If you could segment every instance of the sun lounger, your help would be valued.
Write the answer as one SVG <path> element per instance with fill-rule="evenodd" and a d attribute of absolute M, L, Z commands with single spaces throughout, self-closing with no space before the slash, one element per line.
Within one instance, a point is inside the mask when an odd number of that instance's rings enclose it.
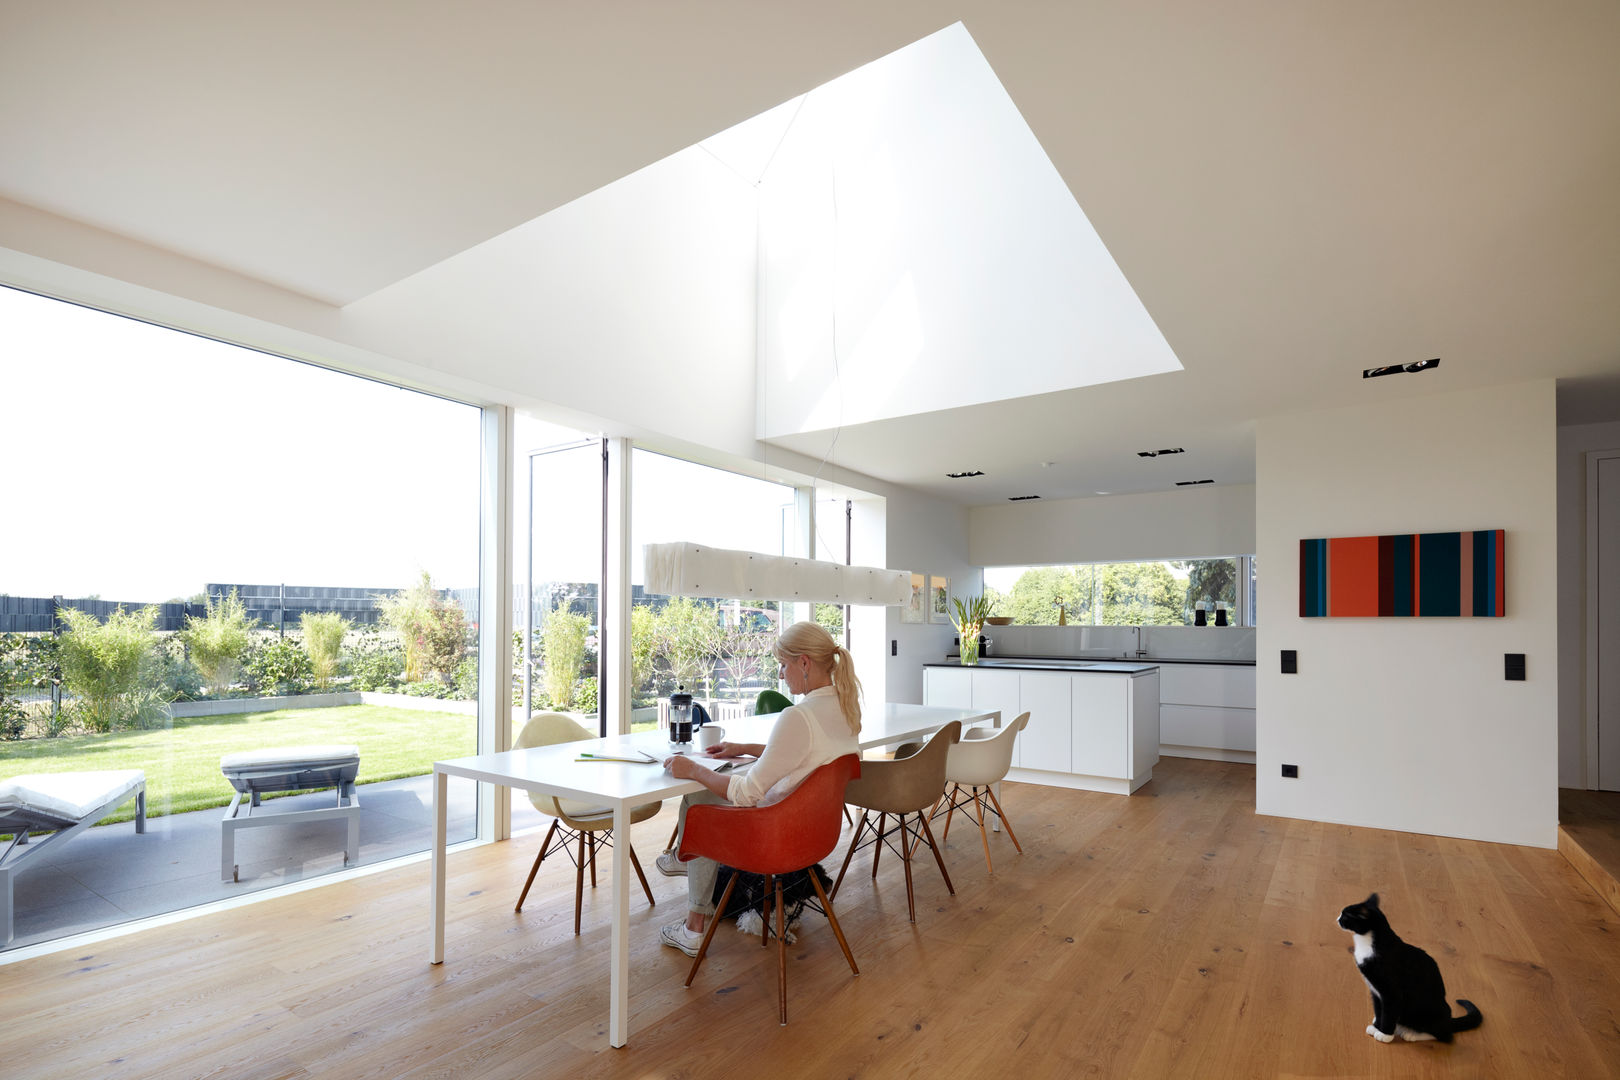
<path fill-rule="evenodd" d="M 221 771 L 237 792 L 222 820 L 221 880 L 239 881 L 239 867 L 235 861 L 235 833 L 242 828 L 329 819 L 335 815 L 346 819 L 345 864 L 358 862 L 360 807 L 354 785 L 359 766 L 359 749 L 352 745 L 315 745 L 274 748 L 228 754 L 221 759 Z M 332 786 L 337 791 L 336 806 L 251 816 L 264 794 L 320 789 Z M 250 800 L 244 808 L 244 795 Z"/>
<path fill-rule="evenodd" d="M 0 919 L 7 944 L 13 939 L 13 878 L 28 857 L 54 842 L 59 843 L 96 823 L 132 797 L 136 800 L 135 832 L 145 833 L 145 778 L 142 770 L 114 770 L 22 775 L 0 782 L 0 834 L 11 833 L 14 838 L 0 855 Z M 50 831 L 50 835 L 30 844 L 29 832 Z"/>

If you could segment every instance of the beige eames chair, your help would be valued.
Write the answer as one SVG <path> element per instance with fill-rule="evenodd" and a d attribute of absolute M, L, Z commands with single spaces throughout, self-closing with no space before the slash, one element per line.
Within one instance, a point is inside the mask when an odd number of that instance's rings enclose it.
<path fill-rule="evenodd" d="M 886 843 L 904 862 L 910 922 L 916 922 L 911 857 L 919 842 L 927 840 L 949 892 L 954 895 L 954 888 L 928 824 L 929 811 L 939 802 L 944 785 L 947 753 L 961 736 L 961 722 L 953 721 L 936 731 L 914 755 L 901 760 L 863 762 L 861 776 L 848 784 L 844 802 L 863 809 L 852 840 L 830 895 L 835 898 L 855 851 L 869 843 L 874 848 L 872 876 L 876 877 L 882 848 Z M 878 815 L 875 826 L 869 820 L 873 811 Z M 890 814 L 897 820 L 892 827 L 887 824 Z"/>
<path fill-rule="evenodd" d="M 589 867 L 592 887 L 596 887 L 596 851 L 611 844 L 613 817 L 611 808 L 553 796 L 530 793 L 529 797 L 536 810 L 554 818 L 515 906 L 520 912 L 543 860 L 557 851 L 567 852 L 576 865 L 575 934 L 580 934 L 584 876 Z M 595 735 L 568 715 L 552 712 L 540 712 L 535 714 L 525 723 L 513 745 L 514 750 L 593 739 Z M 620 838 L 628 847 L 629 858 L 651 906 L 655 902 L 630 840 L 628 836 Z M 631 815 L 632 824 L 655 816 L 663 804 L 656 802 L 634 808 Z M 577 841 L 577 854 L 568 850 Z"/>
<path fill-rule="evenodd" d="M 1028 723 L 1030 713 L 1025 712 L 1003 728 L 972 728 L 960 742 L 950 747 L 946 762 L 945 779 L 950 788 L 940 801 L 945 804 L 946 821 L 941 836 L 941 844 L 947 839 L 952 816 L 956 810 L 972 807 L 980 830 L 988 870 L 993 873 L 985 814 L 992 813 L 1000 820 L 1017 851 L 1021 854 L 1021 848 L 992 787 L 1004 779 L 1009 769 L 1016 736 Z M 936 806 L 932 816 L 937 817 L 940 809 Z"/>

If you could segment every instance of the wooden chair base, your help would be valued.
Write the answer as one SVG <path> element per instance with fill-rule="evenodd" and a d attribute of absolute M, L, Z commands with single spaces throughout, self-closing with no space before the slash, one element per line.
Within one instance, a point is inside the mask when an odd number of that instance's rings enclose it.
<path fill-rule="evenodd" d="M 946 818 L 945 825 L 941 835 L 941 842 L 946 842 L 953 814 L 956 809 L 962 808 L 965 816 L 969 805 L 974 809 L 986 860 L 988 872 L 994 873 L 988 841 L 987 813 L 993 813 L 1000 822 L 1019 854 L 1023 852 L 1010 823 L 1000 805 L 992 786 L 972 786 L 970 792 L 964 796 L 962 784 L 953 782 L 951 790 L 942 796 L 929 816 L 937 817 L 943 805 Z"/>
<path fill-rule="evenodd" d="M 774 875 L 765 875 L 766 894 L 773 894 L 778 952 L 779 1023 L 784 1027 L 787 1023 L 787 986 L 785 906 L 783 902 L 781 879 Z M 718 912 L 724 912 L 740 874 L 734 871 L 728 881 L 716 908 L 716 914 L 709 917 L 705 933 L 684 985 L 690 987 L 706 954 L 718 926 L 723 921 Z M 826 916 L 853 974 L 858 977 L 859 971 L 830 901 L 813 870 L 808 874 L 820 902 L 820 911 Z M 768 945 L 769 922 L 762 919 L 761 947 Z"/>
<path fill-rule="evenodd" d="M 912 855 L 923 840 L 928 843 L 949 893 L 954 895 L 954 888 L 929 825 L 929 814 L 921 811 L 897 814 L 894 827 L 887 827 L 888 814 L 879 812 L 877 826 L 870 825 L 870 811 L 863 810 L 845 859 L 835 880 L 831 895 L 835 897 L 855 852 L 863 846 L 874 846 L 872 877 L 876 877 L 882 849 L 886 845 L 902 859 L 907 889 L 909 921 L 916 922 L 912 866 Z M 899 839 L 898 846 L 889 839 L 897 835 Z M 869 829 L 870 839 L 862 840 Z"/>
<path fill-rule="evenodd" d="M 576 865 L 576 886 L 574 932 L 577 936 L 581 931 L 581 917 L 585 873 L 589 870 L 592 888 L 596 887 L 596 856 L 598 849 L 612 847 L 612 830 L 575 830 L 554 819 L 544 839 L 513 910 L 520 912 L 544 859 L 550 855 L 562 850 Z M 656 905 L 646 878 L 633 847 L 628 846 L 629 859 L 651 907 Z M 569 848 L 577 843 L 577 854 Z"/>

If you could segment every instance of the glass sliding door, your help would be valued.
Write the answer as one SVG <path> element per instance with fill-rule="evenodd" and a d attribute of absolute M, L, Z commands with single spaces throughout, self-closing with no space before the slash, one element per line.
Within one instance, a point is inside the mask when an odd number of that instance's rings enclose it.
<path fill-rule="evenodd" d="M 539 451 L 529 455 L 526 613 L 522 621 L 521 718 L 543 710 L 573 714 L 587 728 L 605 735 L 599 677 L 606 642 L 602 603 L 605 570 L 606 448 L 602 439 L 592 439 L 576 444 Z"/>
<path fill-rule="evenodd" d="M 367 865 L 427 848 L 431 762 L 477 752 L 481 526 L 482 410 L 474 406 L 7 288 L 0 288 L 0 394 L 14 456 L 7 473 L 7 522 L 0 543 L 0 775 L 137 771 L 145 783 L 146 832 L 135 833 L 133 799 L 111 808 L 101 823 L 55 843 L 30 843 L 14 853 L 12 949 Z M 224 859 L 221 818 L 238 791 L 221 763 L 226 756 L 332 744 L 355 747 L 360 829 L 356 851 L 345 851 L 343 822 L 243 830 Z M 297 787 L 295 760 L 252 816 L 330 806 L 334 797 Z M 452 798 L 448 827 L 452 841 L 476 835 L 475 800 Z"/>

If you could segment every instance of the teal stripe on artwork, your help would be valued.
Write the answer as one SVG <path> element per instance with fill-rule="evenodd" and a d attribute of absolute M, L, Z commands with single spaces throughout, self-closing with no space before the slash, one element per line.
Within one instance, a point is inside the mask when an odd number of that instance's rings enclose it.
<path fill-rule="evenodd" d="M 1459 616 L 1461 612 L 1461 532 L 1420 534 L 1419 539 L 1419 608 L 1417 614 L 1427 617 L 1440 616 Z"/>
<path fill-rule="evenodd" d="M 1301 617 L 1321 617 L 1326 615 L 1326 588 L 1327 572 L 1326 559 L 1327 539 L 1302 539 L 1301 543 L 1300 612 Z"/>
<path fill-rule="evenodd" d="M 1489 531 L 1481 530 L 1467 534 L 1473 549 L 1471 590 L 1473 614 L 1482 616 L 1493 614 L 1494 570 L 1495 565 L 1492 553 L 1494 534 Z"/>
<path fill-rule="evenodd" d="M 1414 538 L 1412 534 L 1398 534 L 1393 537 L 1391 574 L 1393 579 L 1391 616 L 1413 616 L 1413 562 Z"/>

